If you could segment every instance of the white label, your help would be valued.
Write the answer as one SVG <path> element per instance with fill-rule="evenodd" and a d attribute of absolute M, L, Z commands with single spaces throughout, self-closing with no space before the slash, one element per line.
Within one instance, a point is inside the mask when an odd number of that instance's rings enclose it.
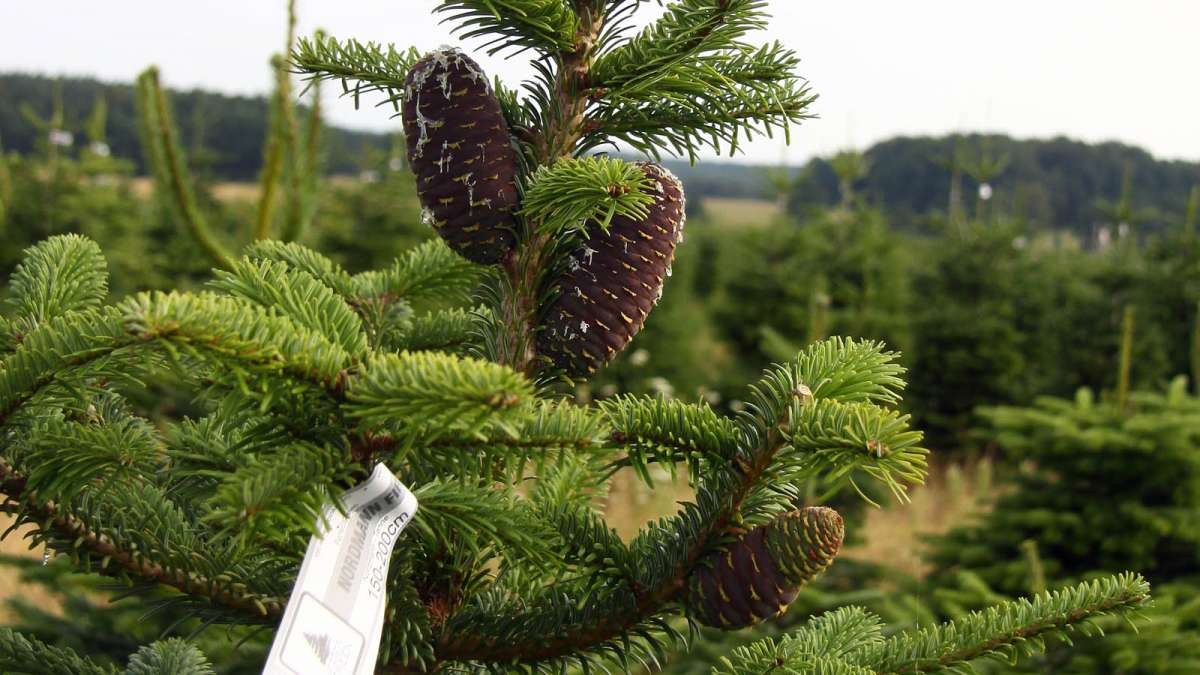
<path fill-rule="evenodd" d="M 374 672 L 383 627 L 387 573 L 394 544 L 417 510 L 417 499 L 384 465 L 378 464 L 368 480 L 346 492 L 341 499 L 345 516 L 332 505 L 327 505 L 317 525 L 318 534 L 312 536 L 265 668 L 264 675 L 368 675 Z"/>

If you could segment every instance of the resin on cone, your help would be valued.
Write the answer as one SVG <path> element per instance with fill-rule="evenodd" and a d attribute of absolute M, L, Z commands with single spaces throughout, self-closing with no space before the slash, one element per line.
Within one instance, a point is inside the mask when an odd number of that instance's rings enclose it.
<path fill-rule="evenodd" d="M 424 218 L 457 253 L 476 263 L 493 264 L 514 247 L 514 213 L 520 204 L 515 182 L 519 165 L 498 100 L 486 76 L 475 62 L 457 49 L 444 47 L 430 53 L 417 62 L 407 76 L 402 111 L 408 159 L 415 174 Z"/>
<path fill-rule="evenodd" d="M 538 335 L 538 351 L 569 375 L 580 375 L 593 372 L 620 352 L 638 332 L 661 295 L 665 278 L 669 275 L 676 245 L 682 238 L 685 218 L 685 198 L 681 182 L 666 169 L 654 163 L 639 163 L 648 178 L 653 201 L 644 219 L 614 216 L 606 233 L 597 226 L 592 227 L 586 239 L 570 257 L 567 269 L 556 282 L 557 295 L 543 311 L 542 327 Z"/>
<path fill-rule="evenodd" d="M 828 567 L 840 549 L 844 534 L 843 520 L 835 510 L 823 507 L 810 507 L 779 515 L 769 523 L 749 531 L 725 550 L 712 554 L 700 564 L 689 580 L 687 599 L 695 618 L 704 625 L 726 629 L 742 628 L 782 614 L 797 595 L 801 587 Z"/>

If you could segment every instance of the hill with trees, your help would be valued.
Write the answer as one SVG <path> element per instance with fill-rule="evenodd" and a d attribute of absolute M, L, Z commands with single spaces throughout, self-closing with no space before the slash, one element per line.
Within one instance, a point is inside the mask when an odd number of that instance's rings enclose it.
<path fill-rule="evenodd" d="M 106 83 L 87 78 L 55 78 L 20 74 L 0 74 L 0 138 L 5 149 L 23 154 L 32 152 L 36 145 L 38 128 L 29 121 L 27 111 L 44 118 L 49 116 L 60 87 L 66 130 L 79 137 L 97 100 L 102 99 L 107 107 L 107 139 L 113 156 L 135 159 L 139 173 L 145 173 L 144 160 L 139 143 L 134 88 L 131 84 Z M 266 97 L 232 96 L 199 90 L 170 92 L 183 142 L 189 148 L 196 169 L 223 180 L 254 180 L 261 166 L 263 154 L 262 145 L 268 121 L 268 101 Z M 363 156 L 390 150 L 391 140 L 384 134 L 330 128 L 324 138 L 327 169 L 333 173 L 357 173 L 363 166 Z"/>
<path fill-rule="evenodd" d="M 1132 197 L 1129 213 L 1123 214 L 1129 225 L 1154 230 L 1182 221 L 1191 189 L 1200 182 L 1200 163 L 1159 160 L 1140 148 L 1113 142 L 1091 144 L 1060 137 L 1047 140 L 1021 140 L 1002 135 L 971 134 L 934 137 L 898 137 L 878 143 L 863 153 L 866 161 L 865 173 L 855 184 L 856 193 L 883 207 L 896 227 L 907 229 L 919 228 L 925 215 L 950 210 L 954 192 L 962 208 L 974 209 L 981 185 L 987 182 L 993 195 L 993 208 L 1041 228 L 1066 229 L 1088 237 L 1099 224 L 1111 223 L 1124 189 Z M 836 205 L 841 199 L 839 178 L 829 158 L 812 159 L 789 197 L 789 209 L 798 215 L 816 206 Z"/>

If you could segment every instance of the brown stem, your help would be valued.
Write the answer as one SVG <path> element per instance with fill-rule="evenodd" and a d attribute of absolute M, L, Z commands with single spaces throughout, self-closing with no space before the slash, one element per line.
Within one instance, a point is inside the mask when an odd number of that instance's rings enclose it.
<path fill-rule="evenodd" d="M 553 86 L 554 109 L 549 111 L 546 126 L 528 136 L 539 165 L 548 165 L 572 155 L 576 144 L 585 132 L 585 114 L 589 101 L 587 86 L 596 48 L 604 23 L 604 10 L 592 3 L 576 3 L 578 21 L 573 50 L 559 54 L 559 68 Z M 501 263 L 506 282 L 500 313 L 505 332 L 499 360 L 521 372 L 531 373 L 537 366 L 537 354 L 534 340 L 538 305 L 539 275 L 548 266 L 552 238 L 530 228 L 529 237 Z"/>

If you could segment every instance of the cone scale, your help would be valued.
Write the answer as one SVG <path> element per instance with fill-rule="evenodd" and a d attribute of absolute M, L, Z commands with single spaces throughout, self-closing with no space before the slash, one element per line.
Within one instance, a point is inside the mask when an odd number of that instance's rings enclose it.
<path fill-rule="evenodd" d="M 743 628 L 782 614 L 797 595 L 801 587 L 828 567 L 840 549 L 844 533 L 842 518 L 831 508 L 811 507 L 781 515 L 766 525 L 753 529 L 724 550 L 712 554 L 702 561 L 690 577 L 687 590 L 687 604 L 691 607 L 693 616 L 702 624 L 723 629 Z"/>
<path fill-rule="evenodd" d="M 520 204 L 515 182 L 519 166 L 499 103 L 479 65 L 455 48 L 441 48 L 418 60 L 407 76 L 402 111 L 408 159 L 417 179 L 418 196 L 423 207 L 423 217 L 454 250 L 470 261 L 488 265 L 499 261 L 515 244 L 513 214 Z"/>
<path fill-rule="evenodd" d="M 645 218 L 635 219 L 618 215 L 613 218 L 606 233 L 596 226 L 569 259 L 567 268 L 556 282 L 557 295 L 543 310 L 542 328 L 538 336 L 538 351 L 569 375 L 581 375 L 593 372 L 620 352 L 641 329 L 649 313 L 661 296 L 663 284 L 670 271 L 676 245 L 682 238 L 685 216 L 685 198 L 681 182 L 666 169 L 653 163 L 639 163 L 648 178 L 653 201 Z"/>

